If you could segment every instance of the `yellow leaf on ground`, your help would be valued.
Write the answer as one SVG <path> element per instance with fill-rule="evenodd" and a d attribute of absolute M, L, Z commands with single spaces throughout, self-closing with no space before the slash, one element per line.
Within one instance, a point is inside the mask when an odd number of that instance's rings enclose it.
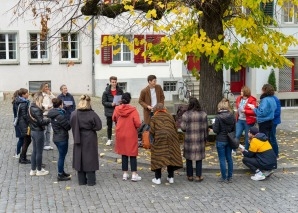
<path fill-rule="evenodd" d="M 66 186 L 68 187 L 65 187 L 66 190 L 68 190 L 72 187 Z"/>
<path fill-rule="evenodd" d="M 117 162 L 118 164 L 122 163 L 122 159 L 117 159 Z"/>
<path fill-rule="evenodd" d="M 216 176 L 220 176 L 221 174 L 219 171 L 217 174 L 216 172 Z"/>
<path fill-rule="evenodd" d="M 267 189 L 265 188 L 261 188 L 262 191 L 265 191 Z"/>
<path fill-rule="evenodd" d="M 105 154 L 106 153 L 100 153 L 100 157 L 103 157 Z"/>

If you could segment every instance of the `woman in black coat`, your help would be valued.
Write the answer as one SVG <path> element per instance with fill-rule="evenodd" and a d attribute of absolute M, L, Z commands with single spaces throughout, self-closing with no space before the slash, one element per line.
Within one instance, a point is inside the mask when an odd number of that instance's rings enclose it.
<path fill-rule="evenodd" d="M 29 144 L 30 145 L 31 141 L 31 137 L 28 130 L 29 121 L 28 118 L 28 108 L 29 102 L 28 98 L 29 94 L 28 95 L 28 90 L 24 88 L 22 88 L 18 90 L 18 95 L 15 97 L 14 102 L 14 109 L 15 117 L 18 117 L 17 125 L 15 127 L 16 131 L 16 135 L 19 139 L 17 146 L 17 149 L 16 154 L 19 155 L 19 163 L 24 164 L 29 164 L 32 162 L 31 161 L 27 159 L 26 155 Z"/>
<path fill-rule="evenodd" d="M 72 130 L 74 140 L 73 153 L 73 167 L 78 173 L 78 177 L 79 185 L 83 185 L 87 184 L 90 186 L 96 185 L 96 180 L 95 171 L 99 169 L 98 146 L 97 134 L 96 131 L 102 130 L 102 124 L 101 120 L 97 114 L 91 109 L 90 98 L 88 95 L 81 95 L 77 109 L 71 115 L 70 123 Z"/>

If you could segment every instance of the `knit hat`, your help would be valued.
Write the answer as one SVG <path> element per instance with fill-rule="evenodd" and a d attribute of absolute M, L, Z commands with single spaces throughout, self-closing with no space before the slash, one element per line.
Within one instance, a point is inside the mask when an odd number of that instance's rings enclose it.
<path fill-rule="evenodd" d="M 131 99 L 131 97 L 130 93 L 124 93 L 122 96 L 122 103 L 125 104 L 129 104 Z"/>
<path fill-rule="evenodd" d="M 259 133 L 259 129 L 256 127 L 254 126 L 250 128 L 249 131 L 252 135 L 257 135 L 255 134 Z"/>

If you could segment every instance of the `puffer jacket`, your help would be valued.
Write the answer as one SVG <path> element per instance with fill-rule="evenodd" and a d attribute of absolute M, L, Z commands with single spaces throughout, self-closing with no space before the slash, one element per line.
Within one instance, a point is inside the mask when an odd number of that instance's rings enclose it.
<path fill-rule="evenodd" d="M 213 125 L 213 132 L 217 134 L 216 137 L 216 141 L 223 142 L 228 142 L 228 138 L 227 133 L 230 132 L 235 131 L 235 126 L 236 120 L 234 114 L 227 110 L 221 110 L 215 118 L 215 121 Z"/>
<path fill-rule="evenodd" d="M 51 119 L 52 128 L 54 133 L 53 134 L 53 140 L 54 142 L 58 142 L 67 141 L 69 137 L 68 130 L 72 129 L 67 118 L 65 115 L 65 110 L 58 108 L 54 108 L 49 111 L 47 116 Z"/>
<path fill-rule="evenodd" d="M 35 103 L 32 103 L 29 107 L 28 113 L 29 121 L 29 126 L 32 132 L 33 131 L 44 131 L 46 125 L 50 123 L 50 119 L 46 118 L 43 117 L 43 110 L 38 107 Z M 30 111 L 30 115 L 29 113 Z"/>
<path fill-rule="evenodd" d="M 17 137 L 25 137 L 25 136 L 27 133 L 29 123 L 28 114 L 28 110 L 29 102 L 28 100 L 23 98 L 17 97 L 15 100 L 14 104 L 16 109 L 16 114 L 17 112 L 18 111 L 18 122 L 16 128 L 18 129 L 17 133 L 18 131 Z"/>
<path fill-rule="evenodd" d="M 114 98 L 112 94 L 111 93 L 111 85 L 108 85 L 103 93 L 102 98 L 102 104 L 104 107 L 105 116 L 108 117 L 112 117 L 115 107 L 116 106 L 112 106 L 113 100 Z M 117 86 L 116 87 L 116 95 L 122 95 L 123 93 L 122 89 Z"/>

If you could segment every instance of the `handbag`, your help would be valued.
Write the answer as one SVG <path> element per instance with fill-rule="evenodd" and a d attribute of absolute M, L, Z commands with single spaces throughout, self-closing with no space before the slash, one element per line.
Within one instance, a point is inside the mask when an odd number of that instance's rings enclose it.
<path fill-rule="evenodd" d="M 224 129 L 227 133 L 229 146 L 233 149 L 237 149 L 238 148 L 240 143 L 239 139 L 236 138 L 236 132 L 235 130 L 230 132 L 228 132 L 226 128 Z M 222 121 L 219 122 L 221 122 L 221 126 L 223 126 L 222 123 Z"/>
<path fill-rule="evenodd" d="M 15 126 L 17 126 L 19 118 L 18 119 L 19 113 L 20 104 L 19 103 L 17 111 L 17 115 L 14 119 L 13 124 Z"/>

